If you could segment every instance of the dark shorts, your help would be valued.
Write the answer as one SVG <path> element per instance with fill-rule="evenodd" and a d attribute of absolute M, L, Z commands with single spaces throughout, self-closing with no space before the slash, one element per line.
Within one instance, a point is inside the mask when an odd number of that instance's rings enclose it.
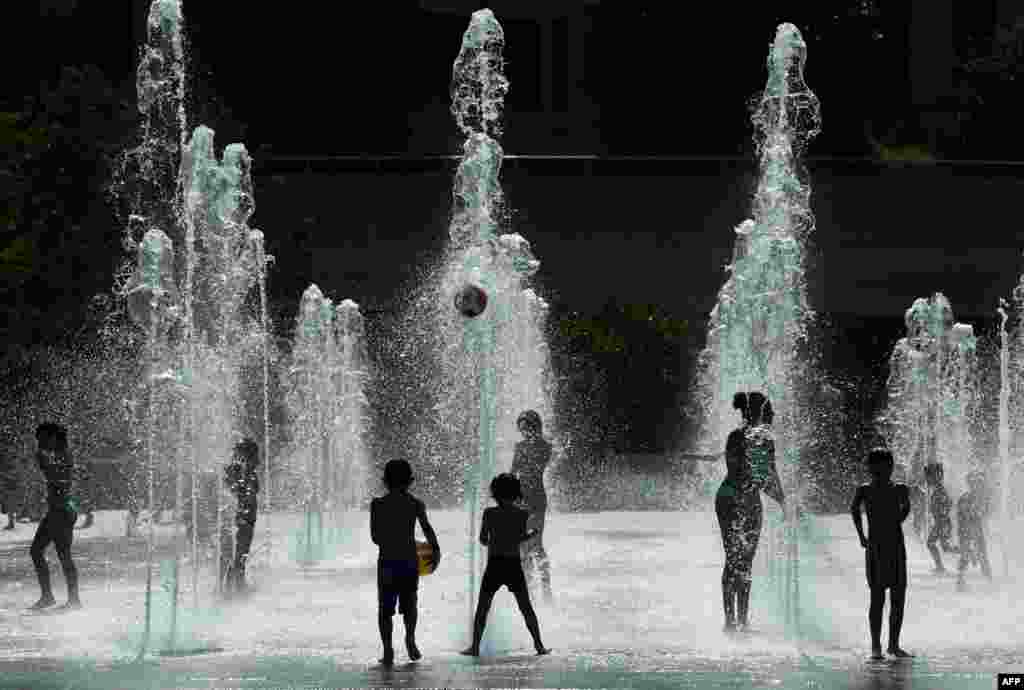
<path fill-rule="evenodd" d="M 399 612 L 403 614 L 416 610 L 419 574 L 417 561 L 397 560 L 378 560 L 377 577 L 379 611 L 391 617 L 395 612 L 396 601 L 399 605 Z"/>
<path fill-rule="evenodd" d="M 488 559 L 481 585 L 481 594 L 493 595 L 502 586 L 506 586 L 513 594 L 526 591 L 527 586 L 520 556 L 493 556 Z"/>
<path fill-rule="evenodd" d="M 866 573 L 868 586 L 873 589 L 880 588 L 907 588 L 907 556 L 902 531 L 890 538 L 869 540 L 868 546 L 865 550 Z"/>
<path fill-rule="evenodd" d="M 41 520 L 38 526 L 30 549 L 41 554 L 50 543 L 54 544 L 59 556 L 64 553 L 70 554 L 74 533 L 73 529 L 78 515 L 72 511 L 51 508 Z"/>

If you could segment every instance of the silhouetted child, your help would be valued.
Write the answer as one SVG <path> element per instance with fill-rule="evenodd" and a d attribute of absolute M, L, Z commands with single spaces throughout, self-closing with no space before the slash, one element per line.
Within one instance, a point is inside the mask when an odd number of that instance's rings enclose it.
<path fill-rule="evenodd" d="M 404 621 L 406 649 L 410 659 L 417 660 L 422 656 L 416 644 L 415 631 L 417 620 L 418 559 L 415 541 L 415 524 L 418 520 L 424 535 L 432 548 L 431 568 L 436 568 L 441 556 L 436 534 L 428 519 L 424 502 L 409 493 L 408 489 L 413 480 L 411 465 L 405 460 L 391 460 L 384 467 L 384 482 L 389 492 L 383 497 L 374 498 L 371 503 L 371 540 L 379 546 L 377 577 L 378 591 L 378 623 L 383 646 L 383 656 L 379 661 L 384 665 L 392 665 L 394 658 L 392 639 L 392 619 L 397 601 Z"/>
<path fill-rule="evenodd" d="M 56 604 L 52 591 L 49 570 L 44 552 L 50 541 L 54 543 L 64 574 L 68 592 L 68 600 L 64 608 L 80 608 L 77 571 L 71 555 L 74 525 L 78 514 L 77 501 L 73 492 L 74 465 L 68 452 L 67 432 L 63 426 L 50 422 L 39 424 L 36 431 L 37 447 L 36 458 L 46 484 L 48 511 L 41 520 L 30 548 L 30 552 L 41 590 L 41 598 L 29 608 L 37 611 Z"/>
<path fill-rule="evenodd" d="M 984 491 L 984 476 L 981 472 L 975 471 L 968 474 L 967 478 L 969 489 L 959 498 L 957 506 L 959 544 L 960 551 L 958 573 L 958 585 L 963 588 L 965 572 L 970 562 L 979 565 L 985 577 L 991 579 L 992 575 L 987 550 L 984 528 L 984 521 L 988 511 L 987 498 Z"/>
<path fill-rule="evenodd" d="M 523 544 L 525 572 L 529 584 L 533 582 L 535 572 L 539 570 L 543 594 L 549 604 L 553 598 L 551 586 L 550 564 L 543 542 L 543 537 L 548 501 L 543 481 L 544 473 L 551 460 L 552 446 L 543 436 L 543 427 L 540 415 L 535 410 L 526 410 L 519 415 L 517 427 L 524 439 L 516 443 L 511 471 L 521 482 L 524 506 L 529 512 L 527 523 L 536 536 Z"/>
<path fill-rule="evenodd" d="M 479 538 L 481 544 L 488 548 L 488 557 L 482 581 L 474 620 L 473 639 L 471 646 L 460 653 L 479 657 L 479 649 L 490 607 L 494 596 L 501 586 L 506 586 L 515 597 L 533 641 L 537 655 L 547 654 L 550 650 L 543 646 L 536 614 L 532 606 L 520 556 L 520 544 L 536 536 L 536 531 L 527 529 L 528 512 L 514 505 L 522 496 L 521 484 L 515 476 L 509 473 L 502 473 L 493 479 L 490 486 L 492 497 L 498 502 L 498 506 L 487 508 L 483 513 Z"/>
<path fill-rule="evenodd" d="M 948 553 L 956 551 L 950 543 L 952 532 L 951 512 L 952 502 L 943 484 L 944 470 L 941 463 L 932 463 L 924 467 L 925 478 L 931 490 L 930 509 L 932 524 L 926 543 L 935 563 L 934 574 L 942 574 L 946 573 L 937 544 L 941 543 L 943 550 Z"/>
<path fill-rule="evenodd" d="M 237 500 L 235 515 L 236 532 L 233 558 L 227 570 L 226 589 L 229 594 L 243 592 L 245 588 L 245 568 L 253 538 L 258 508 L 258 495 L 260 487 L 257 471 L 259 464 L 259 449 L 256 443 L 250 439 L 244 439 L 236 445 L 231 462 L 225 468 L 225 485 Z"/>
<path fill-rule="evenodd" d="M 912 657 L 899 647 L 899 638 L 903 619 L 907 578 L 906 555 L 902 524 L 909 514 L 911 509 L 908 489 L 905 485 L 892 483 L 891 478 L 894 467 L 893 455 L 886 449 L 877 449 L 870 452 L 867 461 L 872 482 L 858 487 L 851 506 L 853 521 L 862 546 L 866 549 L 866 572 L 870 595 L 869 620 L 873 659 L 881 659 L 881 627 L 886 588 L 890 593 L 889 641 L 887 652 L 896 657 Z M 866 510 L 868 521 L 868 538 L 864 534 L 861 515 L 861 506 Z"/>
<path fill-rule="evenodd" d="M 725 620 L 724 631 L 749 630 L 749 610 L 753 564 L 762 529 L 763 511 L 760 495 L 762 490 L 779 503 L 785 515 L 785 496 L 775 464 L 775 449 L 771 426 L 774 414 L 770 401 L 759 391 L 735 393 L 732 406 L 742 413 L 743 426 L 732 431 L 727 438 L 725 458 L 727 473 L 715 496 L 715 511 L 720 530 L 725 558 L 721 582 Z"/>

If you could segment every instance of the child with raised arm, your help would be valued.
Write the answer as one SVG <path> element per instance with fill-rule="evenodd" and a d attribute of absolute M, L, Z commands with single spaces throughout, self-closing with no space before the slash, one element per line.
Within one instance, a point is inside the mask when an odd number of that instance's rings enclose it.
<path fill-rule="evenodd" d="M 873 481 L 858 488 L 851 506 L 852 518 L 862 546 L 866 551 L 866 571 L 870 595 L 869 621 L 872 645 L 871 659 L 882 659 L 881 628 L 886 588 L 890 593 L 889 641 L 887 652 L 895 657 L 913 657 L 898 646 L 903 618 L 907 581 L 906 552 L 902 526 L 911 509 L 908 488 L 904 485 L 891 482 L 894 465 L 892 453 L 884 449 L 875 449 L 869 453 L 867 463 Z M 867 514 L 869 531 L 866 538 L 862 525 L 861 510 L 862 506 Z"/>
<path fill-rule="evenodd" d="M 379 548 L 377 576 L 378 592 L 378 621 L 383 647 L 382 665 L 389 666 L 395 661 L 392 640 L 393 625 L 392 620 L 397 602 L 404 621 L 406 649 L 410 660 L 418 660 L 422 656 L 416 644 L 415 631 L 417 620 L 417 594 L 419 573 L 414 531 L 418 520 L 424 535 L 432 548 L 431 568 L 437 568 L 441 555 L 436 534 L 428 519 L 424 502 L 409 493 L 408 489 L 413 480 L 412 470 L 408 461 L 399 459 L 389 461 L 384 467 L 384 482 L 389 492 L 383 497 L 374 498 L 371 503 L 371 539 Z"/>
<path fill-rule="evenodd" d="M 53 541 L 64 573 L 69 598 L 63 608 L 76 609 L 81 607 L 79 596 L 77 570 L 71 555 L 74 525 L 78 514 L 78 503 L 73 491 L 74 464 L 69 455 L 66 429 L 58 423 L 46 422 L 38 426 L 36 431 L 37 447 L 36 458 L 46 484 L 48 511 L 41 520 L 30 548 L 30 553 L 41 590 L 41 598 L 29 608 L 39 610 L 52 606 L 56 603 L 52 590 L 48 565 L 44 553 L 47 546 Z"/>
<path fill-rule="evenodd" d="M 520 556 L 520 544 L 536 536 L 536 530 L 527 530 L 528 512 L 514 504 L 523 497 L 520 482 L 512 473 L 502 473 L 493 479 L 490 486 L 492 496 L 499 506 L 487 508 L 483 513 L 479 538 L 481 544 L 488 548 L 488 557 L 475 614 L 472 645 L 460 653 L 471 656 L 479 656 L 479 649 L 493 597 L 501 586 L 506 586 L 515 596 L 538 655 L 548 654 L 550 650 L 544 647 L 541 639 L 537 617 L 531 603 Z"/>
<path fill-rule="evenodd" d="M 948 553 L 957 551 L 950 543 L 952 535 L 952 523 L 950 515 L 952 505 L 952 501 L 944 486 L 944 471 L 941 463 L 932 463 L 924 467 L 925 480 L 931 489 L 930 508 L 932 523 L 926 543 L 935 563 L 934 574 L 941 575 L 946 573 L 938 546 L 942 544 L 942 549 Z"/>
<path fill-rule="evenodd" d="M 957 504 L 958 530 L 960 553 L 958 568 L 958 587 L 962 589 L 965 585 L 964 575 L 968 565 L 972 562 L 980 566 L 983 574 L 988 579 L 992 578 L 984 530 L 984 520 L 988 511 L 987 499 L 984 493 L 984 475 L 978 471 L 972 471 L 967 477 L 969 490 L 960 497 Z"/>

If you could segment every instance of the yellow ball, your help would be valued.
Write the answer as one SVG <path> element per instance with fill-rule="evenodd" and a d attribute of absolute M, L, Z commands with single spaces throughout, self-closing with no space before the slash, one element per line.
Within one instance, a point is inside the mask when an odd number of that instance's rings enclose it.
<path fill-rule="evenodd" d="M 430 574 L 435 571 L 431 566 L 431 558 L 433 554 L 433 549 L 429 543 L 416 541 L 416 546 L 418 561 L 418 571 L 420 576 L 425 576 Z"/>

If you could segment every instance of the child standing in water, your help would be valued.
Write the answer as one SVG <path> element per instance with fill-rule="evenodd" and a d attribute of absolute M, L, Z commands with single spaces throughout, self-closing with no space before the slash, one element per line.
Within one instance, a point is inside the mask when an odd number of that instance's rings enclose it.
<path fill-rule="evenodd" d="M 492 496 L 499 506 L 487 508 L 483 513 L 479 538 L 481 544 L 488 548 L 488 560 L 483 577 L 474 620 L 473 640 L 471 646 L 460 653 L 471 656 L 479 656 L 479 649 L 493 597 L 501 586 L 506 586 L 514 595 L 532 637 L 537 655 L 547 654 L 551 651 L 543 646 L 536 614 L 532 606 L 520 555 L 520 544 L 536 536 L 536 531 L 527 529 L 528 512 L 514 505 L 523 497 L 519 479 L 509 473 L 502 473 L 493 479 L 490 486 Z"/>
<path fill-rule="evenodd" d="M 886 588 L 890 593 L 889 641 L 887 653 L 901 658 L 914 656 L 899 648 L 899 639 L 903 619 L 907 581 L 906 566 L 906 552 L 902 528 L 902 524 L 909 514 L 911 508 L 908 489 L 905 485 L 892 483 L 891 478 L 894 467 L 893 455 L 887 450 L 878 449 L 870 451 L 867 462 L 872 482 L 858 487 L 851 506 L 851 514 L 862 546 L 866 551 L 866 571 L 870 595 L 869 621 L 872 646 L 872 659 L 883 659 L 880 636 Z M 864 533 L 861 514 L 862 505 L 866 512 L 868 520 L 868 537 Z"/>
<path fill-rule="evenodd" d="M 74 525 L 77 519 L 78 507 L 73 491 L 74 464 L 69 455 L 66 428 L 55 423 L 49 422 L 38 425 L 36 432 L 37 446 L 36 458 L 46 484 L 48 511 L 41 520 L 30 548 L 30 552 L 41 590 L 41 598 L 29 608 L 39 610 L 52 606 L 56 603 L 52 591 L 49 571 L 44 552 L 50 541 L 54 543 L 64 574 L 68 592 L 68 600 L 64 608 L 76 609 L 81 607 L 79 596 L 77 570 L 71 556 Z"/>
<path fill-rule="evenodd" d="M 234 542 L 234 556 L 227 571 L 226 589 L 229 594 L 242 593 L 245 588 L 245 568 L 253 538 L 258 508 L 258 495 L 260 487 L 257 471 L 259 463 L 259 449 L 256 443 L 247 437 L 236 445 L 232 460 L 225 469 L 225 484 L 237 500 L 235 519 L 236 535 Z"/>
<path fill-rule="evenodd" d="M 528 526 L 536 536 L 526 541 L 524 548 L 525 574 L 529 583 L 534 582 L 535 572 L 539 571 L 545 600 L 549 605 L 553 599 L 550 575 L 550 564 L 543 542 L 543 538 L 548 502 L 543 480 L 544 473 L 551 460 L 552 446 L 542 435 L 543 427 L 540 415 L 535 410 L 526 410 L 520 414 L 517 420 L 517 427 L 524 439 L 516 443 L 511 472 L 520 480 L 524 505 L 529 513 Z"/>
<path fill-rule="evenodd" d="M 926 543 L 935 563 L 934 574 L 942 575 L 946 573 L 938 546 L 940 542 L 943 550 L 948 553 L 956 551 L 950 543 L 952 535 L 952 524 L 950 515 L 952 504 L 951 499 L 943 484 L 944 470 L 941 463 L 932 463 L 924 467 L 925 479 L 931 489 L 930 509 L 932 520 L 932 526 Z"/>
<path fill-rule="evenodd" d="M 378 591 L 378 621 L 383 647 L 382 665 L 391 666 L 394 661 L 392 638 L 393 625 L 392 619 L 397 601 L 404 620 L 406 649 L 410 660 L 418 660 L 422 656 L 416 644 L 415 631 L 417 620 L 418 559 L 414 534 L 415 524 L 418 520 L 424 535 L 432 548 L 432 568 L 436 568 L 441 556 L 436 534 L 428 519 L 424 502 L 409 493 L 408 489 L 413 480 L 411 465 L 405 460 L 390 460 L 384 468 L 384 482 L 388 489 L 387 495 L 373 499 L 371 503 L 371 539 L 379 548 L 377 575 Z"/>
<path fill-rule="evenodd" d="M 968 565 L 972 562 L 980 566 L 984 576 L 991 580 L 992 576 L 984 531 L 984 520 L 988 510 L 987 500 L 984 494 L 984 475 L 978 471 L 973 471 L 967 475 L 969 490 L 959 498 L 957 508 L 959 543 L 960 551 L 958 573 L 958 585 L 961 589 L 965 586 L 964 577 Z"/>
<path fill-rule="evenodd" d="M 728 474 L 716 493 L 715 509 L 723 542 L 725 561 L 721 580 L 725 621 L 724 631 L 749 630 L 749 606 L 752 581 L 752 569 L 762 527 L 763 508 L 760 497 L 762 490 L 779 503 L 785 513 L 785 496 L 775 465 L 774 441 L 770 429 L 773 419 L 772 405 L 763 394 L 755 391 L 735 393 L 732 406 L 742 414 L 743 426 L 732 431 L 727 438 L 725 457 Z"/>

